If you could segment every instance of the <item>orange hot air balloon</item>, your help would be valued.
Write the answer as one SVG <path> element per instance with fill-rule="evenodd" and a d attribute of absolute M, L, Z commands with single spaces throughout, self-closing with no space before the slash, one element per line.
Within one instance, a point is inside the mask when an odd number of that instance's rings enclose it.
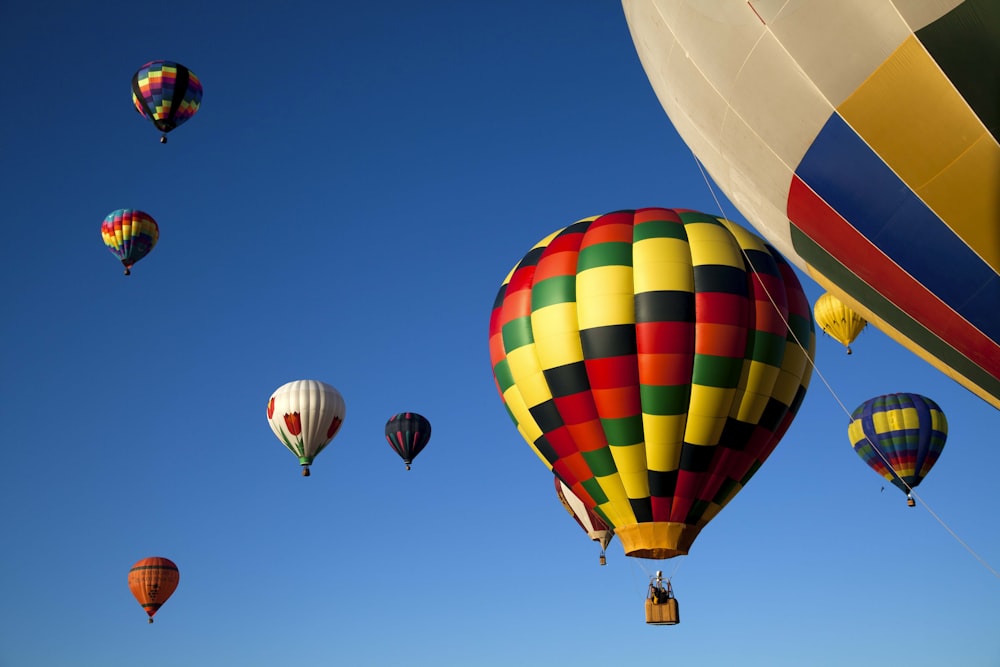
<path fill-rule="evenodd" d="M 176 565 L 171 560 L 161 557 L 149 557 L 136 562 L 129 571 L 128 584 L 132 593 L 145 610 L 149 617 L 149 623 L 153 623 L 153 617 L 159 609 L 175 591 L 179 582 L 179 571 Z"/>

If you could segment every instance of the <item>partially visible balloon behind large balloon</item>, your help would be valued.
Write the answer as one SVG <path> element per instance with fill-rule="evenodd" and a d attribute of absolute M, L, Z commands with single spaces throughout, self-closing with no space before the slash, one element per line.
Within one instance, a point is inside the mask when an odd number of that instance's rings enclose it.
<path fill-rule="evenodd" d="M 945 444 L 948 429 L 945 414 L 933 400 L 917 394 L 898 393 L 875 397 L 866 401 L 853 412 L 848 434 L 855 451 L 870 467 L 905 493 L 911 506 L 915 505 L 909 492 L 920 484 L 939 458 Z"/>
<path fill-rule="evenodd" d="M 304 476 L 310 476 L 310 466 L 315 458 L 332 440 L 340 429 L 346 414 L 346 405 L 339 391 L 330 385 L 316 380 L 298 380 L 287 383 L 276 390 L 269 399 L 267 407 L 268 423 L 276 436 L 299 460 Z"/>
<path fill-rule="evenodd" d="M 158 224 L 148 213 L 134 209 L 119 209 L 107 215 L 102 223 L 101 232 L 103 241 L 108 248 L 122 263 L 125 268 L 124 275 L 130 275 L 132 266 L 148 254 L 157 243 L 159 235 Z"/>
<path fill-rule="evenodd" d="M 144 64 L 132 77 L 132 97 L 134 106 L 143 117 L 149 120 L 162 132 L 161 143 L 166 143 L 168 133 L 188 120 L 197 112 L 200 107 L 203 91 L 202 84 L 196 75 L 184 66 L 171 61 L 158 60 Z"/>
<path fill-rule="evenodd" d="M 500 394 L 520 433 L 545 464 L 614 529 L 628 556 L 664 558 L 685 554 L 701 529 L 738 493 L 773 450 L 791 422 L 805 394 L 812 368 L 809 361 L 815 341 L 810 306 L 790 265 L 752 233 L 729 221 L 691 211 L 652 208 L 617 212 L 577 222 L 546 237 L 526 254 L 504 281 L 496 297 L 489 327 L 493 372 Z"/>
<path fill-rule="evenodd" d="M 825 333 L 844 346 L 848 354 L 852 353 L 850 345 L 864 329 L 867 325 L 866 320 L 831 293 L 827 292 L 818 298 L 814 306 L 814 314 L 817 326 Z"/>
<path fill-rule="evenodd" d="M 416 413 L 397 413 L 387 421 L 385 428 L 385 437 L 391 448 L 402 458 L 407 470 L 410 470 L 412 461 L 424 448 L 428 444 L 431 434 L 431 424 L 425 417 Z"/>
<path fill-rule="evenodd" d="M 554 477 L 555 490 L 562 505 L 579 526 L 584 530 L 590 539 L 599 543 L 601 548 L 600 555 L 600 565 L 606 564 L 605 550 L 613 537 L 615 531 L 592 509 L 588 508 L 584 502 L 564 483 L 556 477 Z"/>
<path fill-rule="evenodd" d="M 153 617 L 164 603 L 168 600 L 177 588 L 179 581 L 179 570 L 173 561 L 162 557 L 148 557 L 140 560 L 133 565 L 128 574 L 128 585 L 133 595 L 148 614 L 149 623 L 153 623 Z"/>
<path fill-rule="evenodd" d="M 677 131 L 731 201 L 771 244 L 865 319 L 1000 409 L 1000 69 L 1000 4 L 995 0 L 872 0 L 845 2 L 802 0 L 622 0 L 636 50 L 652 86 Z"/>

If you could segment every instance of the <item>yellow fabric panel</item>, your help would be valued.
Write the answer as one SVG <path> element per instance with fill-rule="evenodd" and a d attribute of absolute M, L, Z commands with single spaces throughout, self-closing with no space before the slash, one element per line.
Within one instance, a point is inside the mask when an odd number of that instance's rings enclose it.
<path fill-rule="evenodd" d="M 618 473 L 602 477 L 593 478 L 598 482 L 608 501 L 601 506 L 614 526 L 625 525 L 637 522 Z"/>
<path fill-rule="evenodd" d="M 742 253 L 725 227 L 710 223 L 695 223 L 684 226 L 690 242 L 692 265 L 722 265 L 736 267 L 743 270 L 745 266 Z"/>
<path fill-rule="evenodd" d="M 626 494 L 631 498 L 648 498 L 650 494 L 648 482 L 648 473 L 643 465 L 643 469 L 640 471 L 627 472 L 623 470 L 619 470 L 619 475 L 622 481 Z"/>
<path fill-rule="evenodd" d="M 693 273 L 691 269 L 690 248 L 687 242 L 680 239 L 662 238 L 654 238 L 641 240 L 633 245 L 634 281 L 635 293 L 670 290 L 694 292 Z"/>
<path fill-rule="evenodd" d="M 1000 229 L 993 222 L 1000 220 L 1000 195 L 992 184 L 1000 167 L 1000 147 L 915 37 L 910 36 L 838 110 L 851 126 L 918 196 L 994 269 L 1000 270 Z"/>
<path fill-rule="evenodd" d="M 750 361 L 749 366 L 749 371 L 743 395 L 738 397 L 736 411 L 733 416 L 741 421 L 751 423 L 757 423 L 771 397 L 771 392 L 780 375 L 780 369 L 758 361 Z"/>
<path fill-rule="evenodd" d="M 864 433 L 863 422 L 859 419 L 852 419 L 848 427 L 848 436 L 851 444 L 859 442 L 863 439 L 867 439 Z"/>
<path fill-rule="evenodd" d="M 610 448 L 618 473 L 623 476 L 636 473 L 640 471 L 645 479 L 646 472 L 646 465 L 645 446 L 641 443 L 623 446 L 611 446 Z M 634 494 L 629 493 L 630 497 L 641 497 L 648 495 L 648 491 L 644 494 Z"/>
<path fill-rule="evenodd" d="M 643 428 L 646 441 L 647 470 L 663 472 L 677 470 L 679 466 L 680 451 L 687 419 L 687 415 L 652 415 L 643 413 L 642 418 Z"/>
<path fill-rule="evenodd" d="M 983 132 L 973 146 L 949 165 L 924 186 L 916 189 L 916 194 L 948 224 L 950 228 L 986 262 L 996 271 L 1000 272 L 1000 216 L 1000 191 L 995 186 L 996 174 L 1000 174 L 1000 145 L 990 134 Z"/>
<path fill-rule="evenodd" d="M 548 369 L 583 360 L 583 353 L 577 323 L 577 307 L 575 303 L 568 302 L 548 306 L 532 313 L 531 318 L 532 329 L 534 333 L 536 352 L 542 367 Z"/>
<path fill-rule="evenodd" d="M 577 276 L 577 292 L 578 320 L 581 330 L 602 326 L 634 323 L 634 297 L 632 280 L 633 268 L 625 266 L 603 266 L 580 272 Z"/>
<path fill-rule="evenodd" d="M 717 443 L 726 419 L 735 389 L 692 385 L 687 425 L 684 438 L 686 442 L 697 445 L 713 445 Z"/>
<path fill-rule="evenodd" d="M 507 358 L 510 371 L 525 403 L 530 407 L 538 405 L 552 398 L 551 393 L 541 371 L 535 352 L 534 345 L 526 345 L 508 353 Z"/>

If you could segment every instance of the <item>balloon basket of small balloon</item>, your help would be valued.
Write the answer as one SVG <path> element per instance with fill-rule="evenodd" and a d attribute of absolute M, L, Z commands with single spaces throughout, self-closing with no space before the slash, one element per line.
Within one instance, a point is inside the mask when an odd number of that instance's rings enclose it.
<path fill-rule="evenodd" d="M 645 615 L 647 624 L 661 625 L 674 625 L 679 623 L 679 610 L 678 603 L 676 598 L 671 597 L 664 602 L 658 603 L 651 599 L 646 598 L 645 605 Z"/>

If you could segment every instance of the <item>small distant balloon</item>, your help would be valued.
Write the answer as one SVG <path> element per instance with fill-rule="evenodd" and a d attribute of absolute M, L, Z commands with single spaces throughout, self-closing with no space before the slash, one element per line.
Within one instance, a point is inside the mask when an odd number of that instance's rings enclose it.
<path fill-rule="evenodd" d="M 558 477 L 554 477 L 555 489 L 560 502 L 566 510 L 593 541 L 599 542 L 601 548 L 599 561 L 601 565 L 606 565 L 606 556 L 605 551 L 614 535 L 614 531 L 595 510 L 589 508 L 571 488 L 561 481 Z M 581 486 L 581 492 L 585 492 Z"/>
<path fill-rule="evenodd" d="M 908 506 L 916 505 L 910 493 L 931 470 L 944 448 L 948 429 L 946 417 L 941 409 L 933 400 L 917 394 L 899 393 L 875 397 L 866 401 L 853 412 L 848 434 L 853 448 L 866 464 L 906 494 Z"/>
<path fill-rule="evenodd" d="M 130 275 L 132 266 L 147 255 L 157 243 L 159 235 L 158 224 L 148 213 L 135 209 L 119 209 L 107 215 L 102 224 L 101 231 L 104 242 L 109 249 L 122 263 L 125 268 L 124 275 Z"/>
<path fill-rule="evenodd" d="M 131 592 L 146 612 L 149 618 L 149 623 L 153 623 L 153 617 L 164 603 L 168 600 L 177 588 L 179 581 L 179 571 L 175 563 L 167 558 L 159 557 L 148 557 L 140 560 L 133 565 L 128 574 L 128 584 Z"/>
<path fill-rule="evenodd" d="M 828 335 L 845 347 L 848 355 L 853 354 L 850 345 L 867 326 L 867 321 L 860 315 L 831 293 L 827 292 L 820 296 L 814 306 L 814 314 L 817 325 Z"/>
<path fill-rule="evenodd" d="M 167 143 L 167 134 L 190 119 L 200 108 L 203 91 L 201 82 L 196 75 L 184 66 L 174 62 L 163 60 L 157 60 L 144 64 L 132 77 L 132 97 L 134 106 L 141 115 L 152 122 L 156 128 L 162 132 L 161 143 Z"/>
<path fill-rule="evenodd" d="M 420 414 L 409 412 L 396 414 L 387 421 L 385 428 L 385 438 L 394 451 L 402 458 L 407 470 L 410 470 L 412 461 L 426 446 L 431 436 L 431 426 L 429 421 Z"/>
<path fill-rule="evenodd" d="M 285 384 L 276 390 L 268 400 L 267 409 L 268 422 L 275 435 L 299 460 L 304 476 L 310 476 L 310 466 L 315 458 L 332 440 L 340 429 L 346 414 L 346 405 L 340 392 L 329 384 L 314 380 L 297 380 Z"/>

